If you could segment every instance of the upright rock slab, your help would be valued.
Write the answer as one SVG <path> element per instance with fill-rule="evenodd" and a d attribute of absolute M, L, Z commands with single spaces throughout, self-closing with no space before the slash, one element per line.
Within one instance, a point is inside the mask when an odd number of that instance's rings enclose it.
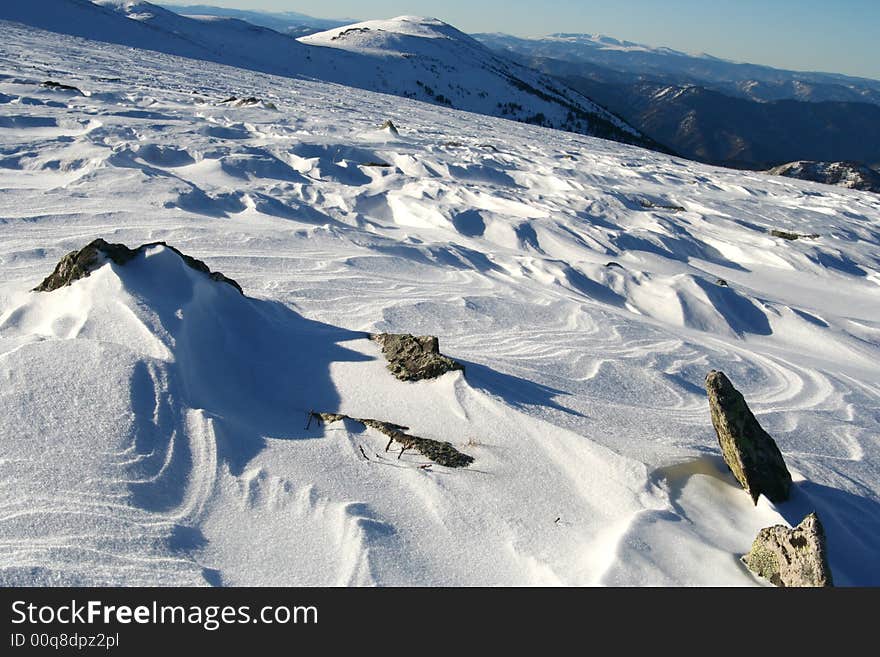
<path fill-rule="evenodd" d="M 795 529 L 779 525 L 762 529 L 756 538 L 749 553 L 742 559 L 745 565 L 758 575 L 767 579 L 776 586 L 785 587 L 826 587 L 833 586 L 832 575 L 827 560 L 824 529 L 816 513 L 810 513 Z"/>
<path fill-rule="evenodd" d="M 397 379 L 405 381 L 415 381 L 436 378 L 449 371 L 464 370 L 464 366 L 439 353 L 439 339 L 434 336 L 415 336 L 407 334 L 395 334 L 383 333 L 371 335 L 372 339 L 381 345 L 383 354 L 388 362 L 388 369 Z"/>
<path fill-rule="evenodd" d="M 750 410 L 743 396 L 722 372 L 713 370 L 706 376 L 706 384 L 712 421 L 725 461 L 739 482 L 752 498 L 755 504 L 762 493 L 775 504 L 788 499 L 791 482 L 791 476 L 786 466 L 781 453 L 773 439 L 760 425 Z"/>

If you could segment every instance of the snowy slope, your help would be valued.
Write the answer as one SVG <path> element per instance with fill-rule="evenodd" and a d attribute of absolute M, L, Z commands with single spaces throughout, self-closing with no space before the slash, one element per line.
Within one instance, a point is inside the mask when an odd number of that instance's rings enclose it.
<path fill-rule="evenodd" d="M 435 19 L 408 17 L 352 25 L 298 39 L 234 18 L 211 16 L 184 16 L 141 0 L 10 0 L 0 6 L 0 18 L 57 32 L 235 66 L 255 71 L 292 77 L 307 77 L 425 101 L 490 115 L 660 148 L 620 119 L 560 82 L 498 56 L 458 30 Z"/>
<path fill-rule="evenodd" d="M 798 522 L 814 508 L 824 521 L 836 584 L 879 584 L 880 514 L 880 198 L 870 193 L 703 166 L 638 148 L 312 80 L 297 80 L 70 37 L 0 21 L 0 582 L 6 584 L 605 584 L 762 585 L 738 561 L 761 526 Z M 726 371 L 779 444 L 796 482 L 790 502 L 754 506 L 723 466 L 701 385 L 712 367 Z M 156 245 L 124 266 L 108 264 L 69 287 L 47 293 L 30 292 L 65 254 L 99 237 L 133 246 L 162 239 L 240 282 L 246 296 L 185 266 L 173 251 Z M 437 334 L 443 351 L 467 369 L 415 384 L 393 379 L 368 331 Z M 351 422 L 307 426 L 310 409 L 403 423 L 419 436 L 447 441 L 476 460 L 465 469 L 430 466 L 420 454 L 384 452 L 386 437 Z M 221 103 L 231 88 L 272 102 L 278 110 Z M 774 229 L 821 236 L 791 241 L 771 236 Z M 83 93 L 40 86 L 47 79 L 77 87 Z M 399 135 L 377 128 L 385 118 L 395 121 Z"/>
<path fill-rule="evenodd" d="M 333 72 L 333 80 L 347 85 L 383 91 L 489 115 L 502 116 L 525 122 L 639 143 L 638 132 L 613 115 L 559 82 L 496 55 L 475 40 L 451 26 L 436 19 L 412 16 L 401 16 L 390 20 L 363 22 L 300 38 L 300 42 L 345 52 L 358 58 L 342 70 Z M 378 87 L 364 84 L 364 72 L 376 70 L 381 82 Z"/>

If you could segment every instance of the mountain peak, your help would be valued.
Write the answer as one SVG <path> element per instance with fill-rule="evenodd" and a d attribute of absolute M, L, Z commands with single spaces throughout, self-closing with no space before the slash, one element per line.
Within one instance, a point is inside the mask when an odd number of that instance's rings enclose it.
<path fill-rule="evenodd" d="M 335 28 L 300 38 L 305 43 L 328 45 L 344 49 L 375 48 L 385 48 L 392 44 L 400 45 L 399 38 L 404 37 L 427 39 L 445 38 L 475 43 L 472 38 L 448 24 L 436 18 L 411 15 L 402 15 L 389 19 L 364 21 Z"/>

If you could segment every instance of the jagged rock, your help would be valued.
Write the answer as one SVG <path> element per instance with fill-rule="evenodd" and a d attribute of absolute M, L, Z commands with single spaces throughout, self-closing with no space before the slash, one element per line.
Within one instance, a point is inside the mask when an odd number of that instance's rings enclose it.
<path fill-rule="evenodd" d="M 778 175 L 865 191 L 880 193 L 880 172 L 859 162 L 849 161 L 826 162 L 816 161 L 795 161 L 770 169 L 768 173 Z"/>
<path fill-rule="evenodd" d="M 813 239 L 817 239 L 821 236 L 818 234 L 801 234 L 785 231 L 774 229 L 769 232 L 772 236 L 792 241 L 802 238 Z"/>
<path fill-rule="evenodd" d="M 747 567 L 758 575 L 771 581 L 774 585 L 782 587 L 822 587 L 833 586 L 832 575 L 827 560 L 824 529 L 816 513 L 810 513 L 795 529 L 779 525 L 761 529 L 754 542 L 749 553 L 742 558 Z"/>
<path fill-rule="evenodd" d="M 331 41 L 341 40 L 352 34 L 366 33 L 371 31 L 370 28 L 364 27 L 351 27 L 353 28 L 348 28 L 337 34 L 331 37 Z"/>
<path fill-rule="evenodd" d="M 685 207 L 678 205 L 659 204 L 647 199 L 640 199 L 639 202 L 642 207 L 648 209 L 666 210 L 676 212 L 686 211 Z"/>
<path fill-rule="evenodd" d="M 388 370 L 398 379 L 404 381 L 415 381 L 436 378 L 450 371 L 464 371 L 464 366 L 439 353 L 439 339 L 434 336 L 415 336 L 408 334 L 396 334 L 382 333 L 369 336 L 380 345 L 388 363 Z"/>
<path fill-rule="evenodd" d="M 51 80 L 43 81 L 40 86 L 49 89 L 56 91 L 68 91 L 77 93 L 81 95 L 86 95 L 77 87 L 56 82 Z"/>
<path fill-rule="evenodd" d="M 465 467 L 473 462 L 473 457 L 460 452 L 449 443 L 418 437 L 405 433 L 409 427 L 373 419 L 354 418 L 343 414 L 311 412 L 310 419 L 314 418 L 326 424 L 348 419 L 375 429 L 389 437 L 389 441 L 385 451 L 389 450 L 393 441 L 401 445 L 401 451 L 397 459 L 408 449 L 414 449 L 437 464 L 452 468 Z"/>
<path fill-rule="evenodd" d="M 389 119 L 384 121 L 380 128 L 382 130 L 388 130 L 392 134 L 396 136 L 399 135 L 399 132 L 392 120 Z"/>
<path fill-rule="evenodd" d="M 41 284 L 32 290 L 36 292 L 50 292 L 70 284 L 75 281 L 89 276 L 91 272 L 100 267 L 103 263 L 105 258 L 122 267 L 143 250 L 157 246 L 162 246 L 175 252 L 189 267 L 206 274 L 213 280 L 229 284 L 243 294 L 242 289 L 238 283 L 219 272 L 212 272 L 205 263 L 189 256 L 163 242 L 151 242 L 132 249 L 122 244 L 111 244 L 99 237 L 78 251 L 73 251 L 62 258 L 56 266 L 52 274 L 45 278 Z"/>
<path fill-rule="evenodd" d="M 232 96 L 220 102 L 234 107 L 253 107 L 259 105 L 266 109 L 277 110 L 277 106 L 270 101 L 266 101 L 256 97 L 251 96 L 251 97 L 240 98 L 235 96 Z"/>
<path fill-rule="evenodd" d="M 787 500 L 791 483 L 791 476 L 784 462 L 782 455 L 773 439 L 766 433 L 752 413 L 742 395 L 722 372 L 713 370 L 706 376 L 706 384 L 712 421 L 725 461 L 739 482 L 752 498 L 755 504 L 762 493 L 775 504 Z"/>

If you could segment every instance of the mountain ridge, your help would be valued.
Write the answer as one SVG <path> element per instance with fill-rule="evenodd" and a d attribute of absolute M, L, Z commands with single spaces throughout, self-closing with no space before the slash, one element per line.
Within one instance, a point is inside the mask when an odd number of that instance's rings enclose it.
<path fill-rule="evenodd" d="M 190 18 L 140 0 L 13 0 L 0 6 L 0 17 L 75 36 L 143 48 L 290 77 L 302 76 L 419 100 L 458 109 L 637 144 L 661 150 L 666 149 L 561 82 L 496 55 L 470 37 L 440 21 L 420 23 L 419 17 L 400 17 L 395 21 L 383 21 L 385 35 L 401 32 L 382 49 L 347 48 L 319 34 L 299 39 L 234 18 Z M 342 34 L 347 29 L 371 29 L 360 23 L 323 34 Z M 409 45 L 406 53 L 395 50 L 403 41 Z"/>

